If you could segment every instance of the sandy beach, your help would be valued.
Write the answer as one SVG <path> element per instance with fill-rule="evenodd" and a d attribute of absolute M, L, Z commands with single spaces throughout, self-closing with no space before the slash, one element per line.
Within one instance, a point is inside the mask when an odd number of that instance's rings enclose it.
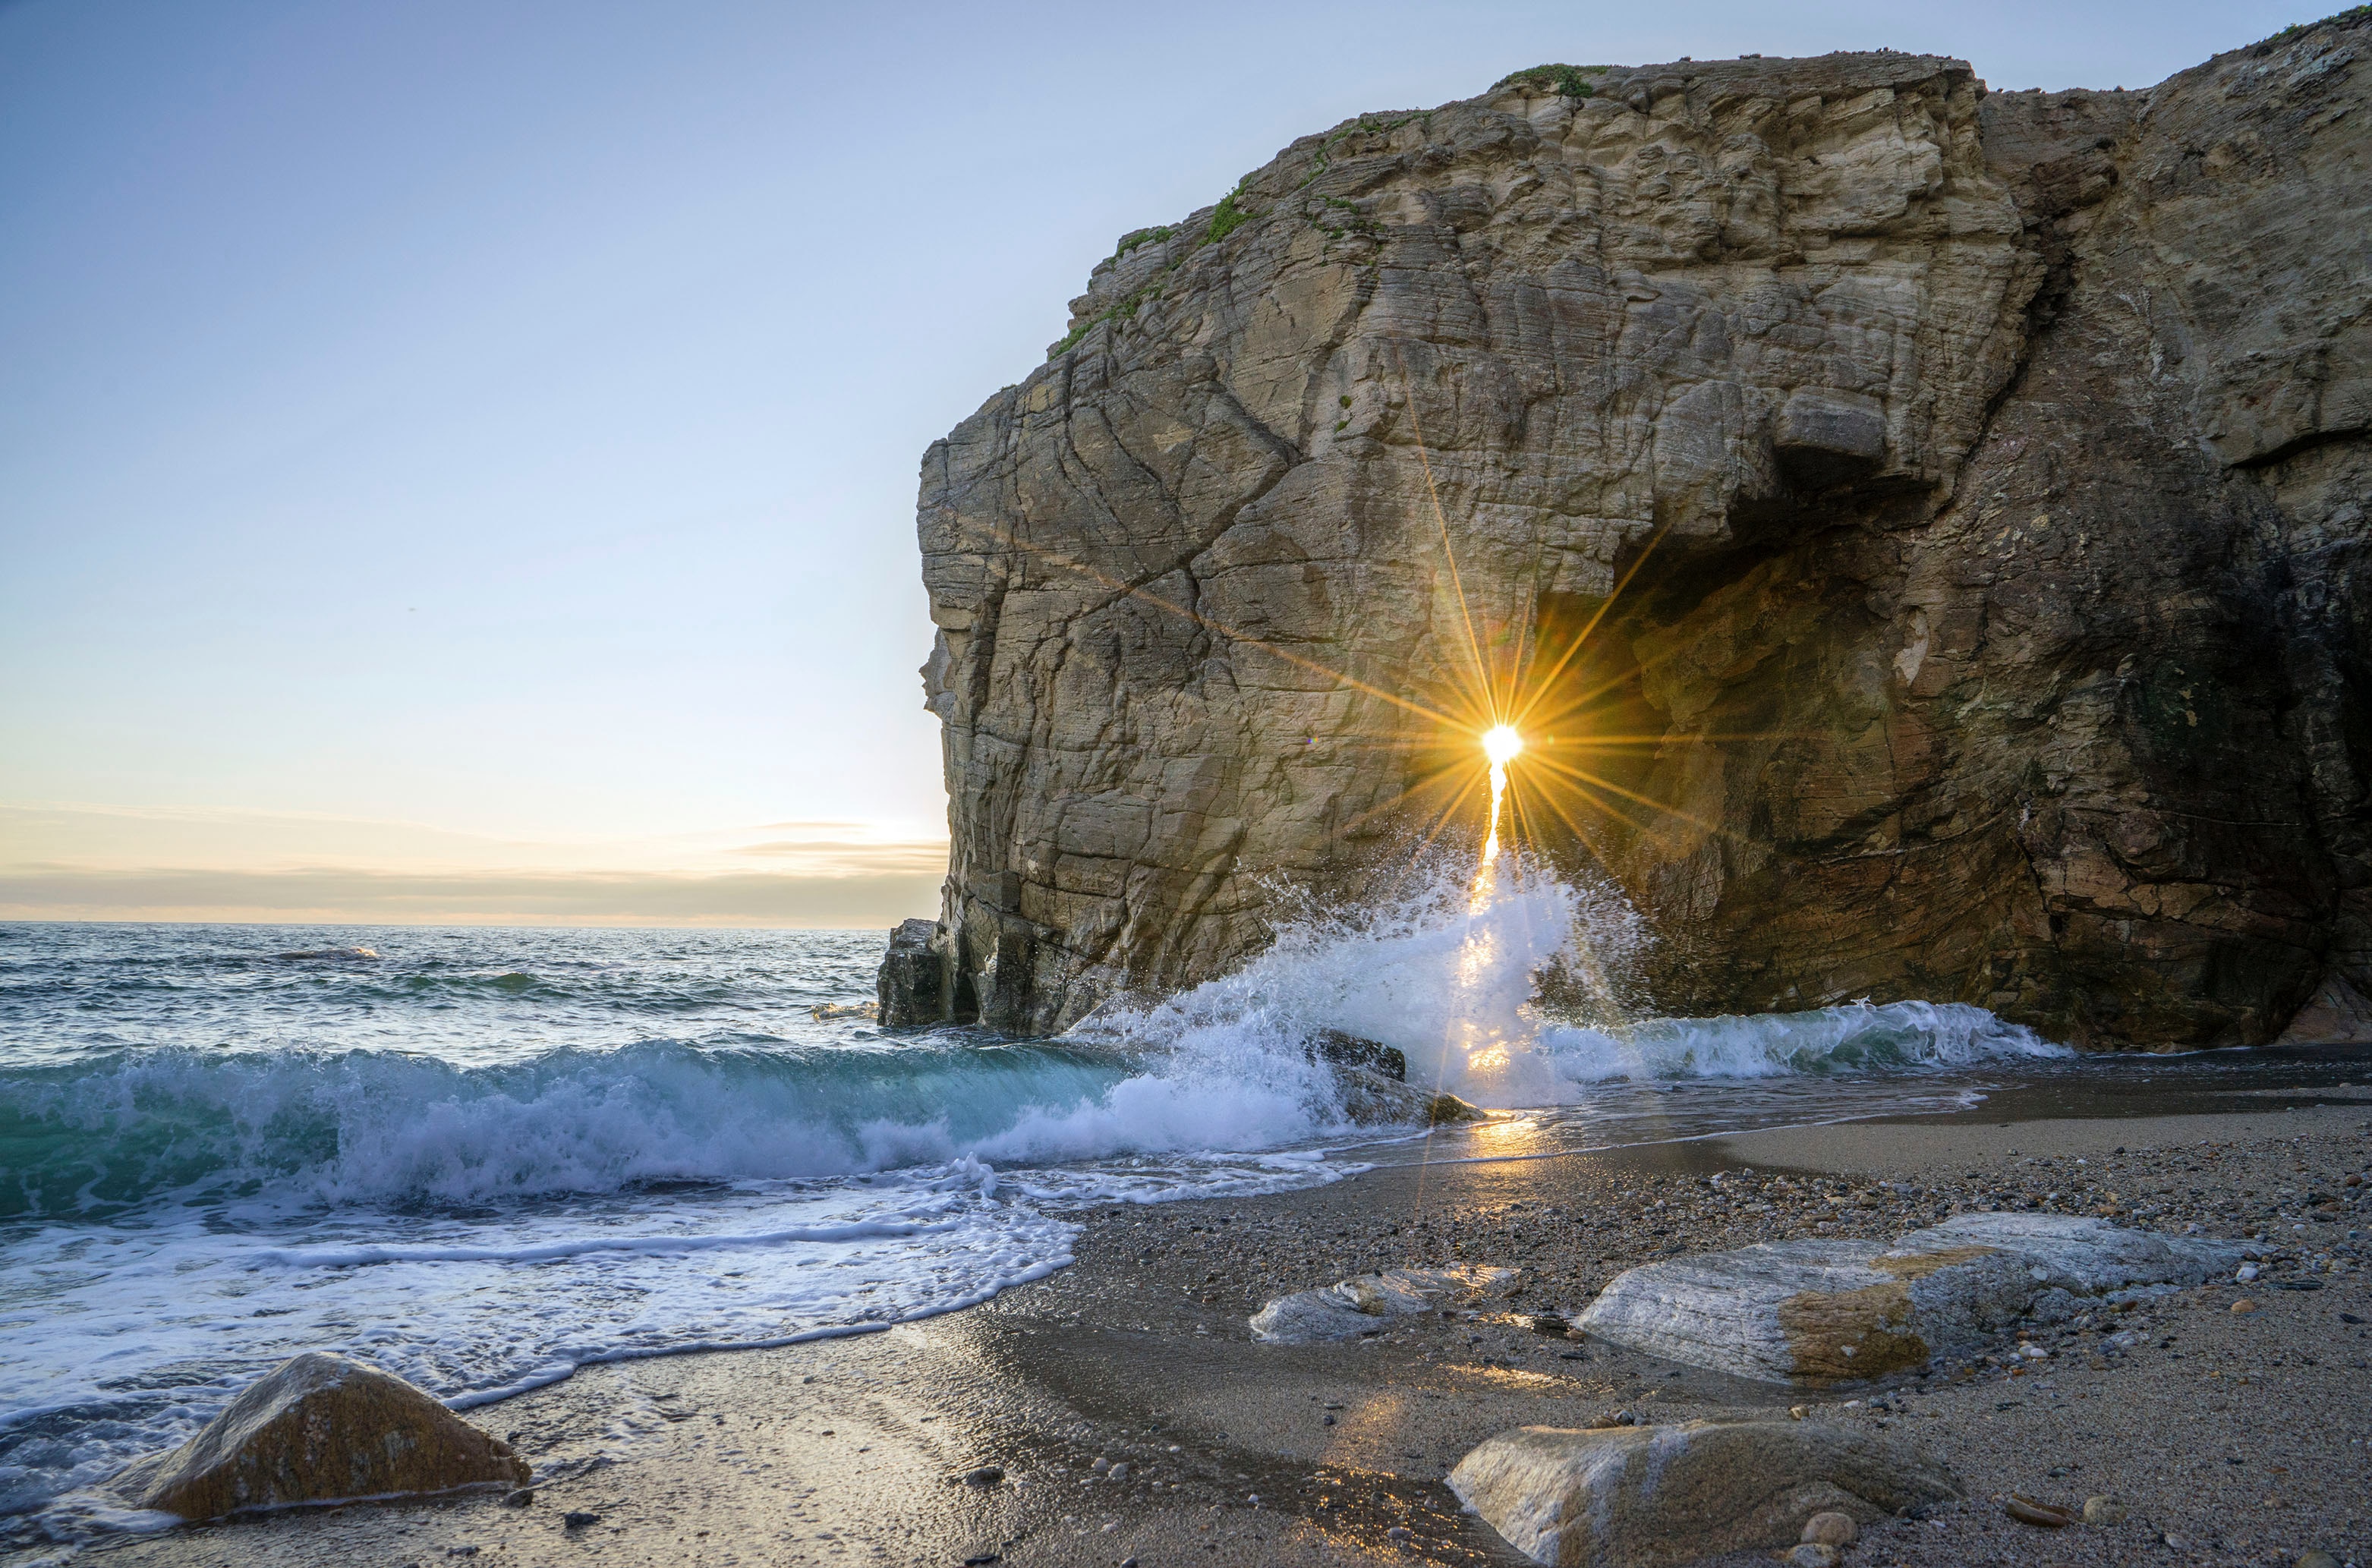
<path fill-rule="evenodd" d="M 607 1365 L 474 1414 L 535 1462 L 532 1502 L 484 1495 L 304 1511 L 99 1543 L 84 1558 L 122 1564 L 755 1563 L 1478 1563 L 1524 1561 L 1453 1497 L 1442 1477 L 1475 1442 L 1517 1424 L 1578 1426 L 1620 1409 L 1646 1423 L 1746 1411 L 1892 1428 L 1941 1452 L 1967 1483 L 1967 1501 L 1866 1530 L 1849 1562 L 2288 1562 L 2313 1548 L 2355 1562 L 2371 1553 L 2372 1283 L 2363 1271 L 2372 1090 L 2344 1086 L 2225 1096 L 2226 1108 L 2144 1116 L 2053 1115 L 2009 1098 L 1961 1116 L 1785 1130 L 1610 1153 L 1389 1167 L 1286 1196 L 1094 1211 L 1069 1269 L 976 1309 L 888 1331 L 772 1351 L 689 1354 Z M 1543 1316 L 1577 1310 L 1615 1272 L 1655 1257 L 1796 1236 L 1889 1236 L 1961 1211 L 2027 1206 L 2224 1237 L 2262 1237 L 2262 1280 L 2184 1290 L 2129 1312 L 2036 1330 L 2043 1359 L 1978 1355 L 1870 1388 L 1807 1393 L 1695 1371 L 1533 1326 Z M 1448 1260 L 1522 1267 L 1523 1293 L 1469 1318 L 1419 1323 L 1347 1344 L 1285 1347 L 1254 1342 L 1245 1319 L 1266 1298 L 1379 1267 Z M 2112 1493 L 2130 1510 L 2125 1523 L 2048 1532 L 2006 1518 L 1999 1498 L 2013 1491 L 2064 1504 Z"/>

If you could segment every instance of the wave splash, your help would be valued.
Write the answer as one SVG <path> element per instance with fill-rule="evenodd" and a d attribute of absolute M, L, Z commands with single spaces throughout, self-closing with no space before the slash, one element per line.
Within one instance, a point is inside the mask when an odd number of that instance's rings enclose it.
<path fill-rule="evenodd" d="M 1729 1079 L 1957 1067 L 1990 1061 L 2070 1056 L 2070 1051 L 1972 1005 L 1916 1002 L 1831 1006 L 1800 1013 L 1699 1018 L 1645 1017 L 1635 973 L 1652 941 L 1644 922 L 1617 891 L 1563 878 L 1512 855 L 1473 886 L 1449 870 L 1428 876 L 1393 905 L 1348 916 L 1308 915 L 1283 927 L 1273 947 L 1233 974 L 1147 1006 L 1111 1009 L 1082 1032 L 1166 1052 L 1174 1063 L 1282 1090 L 1308 1067 L 1309 1042 L 1324 1030 L 1340 1030 L 1400 1049 L 1412 1080 L 1500 1109 L 1565 1104 L 1608 1080 Z M 1554 982 L 1558 1004 L 1542 1002 L 1543 981 Z"/>

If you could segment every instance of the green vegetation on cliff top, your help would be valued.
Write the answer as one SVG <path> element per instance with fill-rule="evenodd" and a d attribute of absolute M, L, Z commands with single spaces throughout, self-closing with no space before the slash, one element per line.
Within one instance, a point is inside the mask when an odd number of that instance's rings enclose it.
<path fill-rule="evenodd" d="M 1586 78 L 1591 75 L 1602 75 L 1611 67 L 1604 65 L 1577 66 L 1563 64 L 1548 64 L 1516 72 L 1495 84 L 1494 90 L 1517 86 L 1535 90 L 1551 89 L 1568 99 L 1586 99 L 1594 96 L 1595 88 Z"/>

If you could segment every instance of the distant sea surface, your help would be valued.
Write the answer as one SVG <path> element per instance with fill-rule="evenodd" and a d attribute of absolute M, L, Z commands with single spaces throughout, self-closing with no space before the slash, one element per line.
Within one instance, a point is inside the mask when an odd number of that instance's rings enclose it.
<path fill-rule="evenodd" d="M 0 924 L 0 1543 L 140 1523 L 92 1489 L 130 1458 L 182 1440 L 252 1377 L 292 1353 L 328 1347 L 378 1364 L 468 1409 L 616 1358 L 865 1331 L 973 1304 L 1066 1265 L 1081 1212 L 1094 1205 L 1258 1194 L 1329 1181 L 1378 1161 L 1476 1157 L 1699 1136 L 1730 1128 L 1959 1107 L 2070 1066 L 2060 1049 L 1974 1008 L 1853 1005 L 1785 1016 L 1586 1028 L 1531 1017 L 1529 979 L 1579 916 L 1570 890 L 1542 880 L 1487 902 L 1443 895 L 1387 916 L 1285 931 L 1274 952 L 1223 982 L 1101 1019 L 1064 1040 L 1014 1044 L 958 1028 L 890 1035 L 841 1010 L 869 1002 L 884 933 L 63 924 Z M 1411 1077 L 1526 1113 L 1459 1134 L 1351 1128 L 1308 1039 L 1327 1027 L 1382 1039 L 1408 1051 Z"/>

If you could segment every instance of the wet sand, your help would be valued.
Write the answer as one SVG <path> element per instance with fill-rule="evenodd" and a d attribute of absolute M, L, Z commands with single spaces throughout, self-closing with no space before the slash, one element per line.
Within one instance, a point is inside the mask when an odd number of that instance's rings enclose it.
<path fill-rule="evenodd" d="M 970 1312 L 879 1333 L 773 1351 L 682 1355 L 601 1367 L 475 1414 L 536 1462 L 536 1500 L 519 1508 L 487 1494 L 292 1513 L 91 1546 L 81 1560 L 127 1564 L 863 1563 L 1512 1563 L 1525 1561 L 1458 1504 L 1441 1477 L 1474 1442 L 1514 1424 L 1579 1425 L 1619 1407 L 1651 1421 L 1808 1406 L 1805 1419 L 1887 1424 L 1937 1447 L 1968 1482 L 1968 1502 L 1867 1531 L 1851 1563 L 2288 1562 L 2308 1547 L 2372 1562 L 2372 1284 L 2364 1272 L 2372 1174 L 2372 1090 L 2224 1095 L 2243 1109 L 2142 1117 L 2060 1117 L 2010 1097 L 1965 1116 L 1781 1131 L 1619 1152 L 1386 1169 L 1299 1194 L 1094 1212 L 1072 1269 Z M 1579 1308 L 1615 1272 L 1668 1253 L 1798 1236 L 1889 1236 L 1964 1209 L 2028 1206 L 2264 1241 L 2266 1281 L 2184 1291 L 2133 1313 L 2038 1333 L 2051 1355 L 2032 1373 L 1975 1358 L 1871 1390 L 1786 1391 L 1532 1330 L 1531 1315 Z M 1471 1319 L 1426 1321 L 1348 1345 L 1279 1348 L 1251 1342 L 1245 1316 L 1268 1297 L 1386 1265 L 1448 1261 L 1513 1264 L 1528 1271 L 1525 1293 Z M 2012 1489 L 2064 1504 L 2111 1492 L 2131 1509 L 2123 1525 L 2047 1532 L 2005 1518 L 1998 1497 Z M 987 1486 L 957 1479 L 983 1465 L 1004 1471 Z M 2131 1349 L 2109 1348 L 2108 1330 L 2138 1332 Z"/>

